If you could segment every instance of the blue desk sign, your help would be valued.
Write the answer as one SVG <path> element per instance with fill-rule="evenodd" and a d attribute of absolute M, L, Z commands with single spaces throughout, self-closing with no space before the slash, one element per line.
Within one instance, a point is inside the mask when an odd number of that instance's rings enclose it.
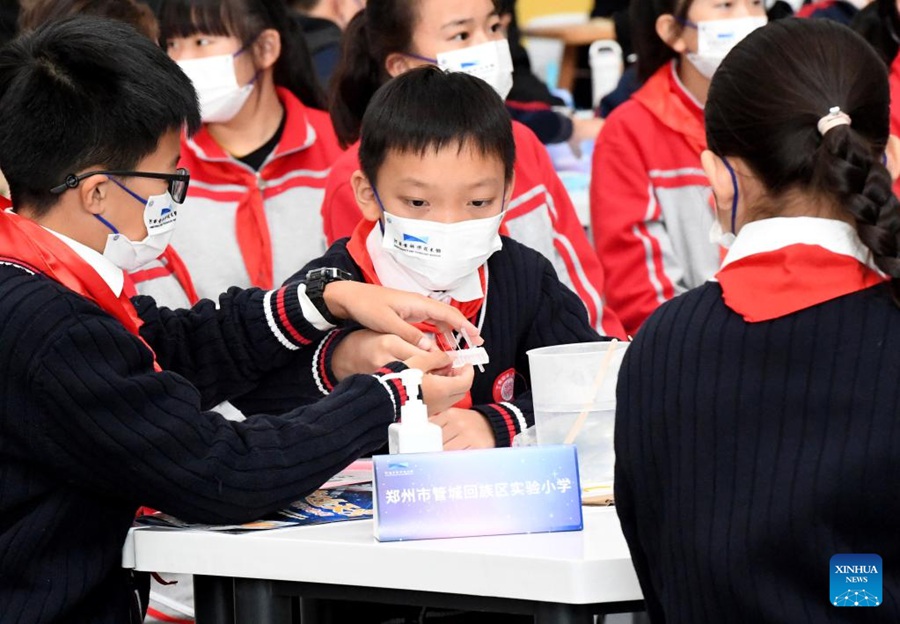
<path fill-rule="evenodd" d="M 390 541 L 582 530 L 583 524 L 576 449 L 574 445 L 559 445 L 374 456 L 375 537 L 380 541 Z"/>

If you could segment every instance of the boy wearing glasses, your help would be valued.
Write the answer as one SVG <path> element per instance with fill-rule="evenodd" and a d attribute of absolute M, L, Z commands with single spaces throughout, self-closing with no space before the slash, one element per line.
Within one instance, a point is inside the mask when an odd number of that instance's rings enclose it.
<path fill-rule="evenodd" d="M 476 332 L 456 311 L 432 301 L 351 282 L 318 283 L 314 298 L 301 283 L 270 292 L 232 289 L 215 304 L 205 300 L 190 310 L 169 311 L 146 297 L 129 298 L 123 294 L 123 270 L 158 256 L 172 230 L 190 175 L 176 168 L 181 128 L 194 131 L 200 124 L 195 95 L 188 79 L 159 47 L 121 23 L 78 17 L 49 25 L 0 49 L 0 166 L 9 180 L 15 209 L 0 214 L 0 614 L 22 622 L 139 622 L 146 583 L 120 567 L 121 546 L 138 506 L 148 505 L 194 522 L 227 523 L 250 521 L 304 496 L 359 455 L 379 447 L 401 401 L 395 385 L 383 377 L 406 366 L 396 361 L 373 375 L 357 375 L 341 384 L 332 398 L 276 416 L 259 414 L 237 424 L 204 409 L 253 390 L 271 372 L 293 366 L 305 346 L 324 336 L 324 314 L 353 319 L 384 331 L 397 331 L 423 348 L 422 333 L 405 322 L 431 319 Z M 426 391 L 436 406 L 452 404 L 471 384 L 471 374 L 430 379 Z M 425 353 L 406 362 L 427 372 L 450 363 L 444 353 Z"/>

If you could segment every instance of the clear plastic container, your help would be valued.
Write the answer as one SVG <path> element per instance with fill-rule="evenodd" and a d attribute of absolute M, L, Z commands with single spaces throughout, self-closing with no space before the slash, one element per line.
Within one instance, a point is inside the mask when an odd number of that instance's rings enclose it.
<path fill-rule="evenodd" d="M 587 412 L 587 417 L 584 424 L 574 442 L 578 451 L 579 473 L 582 488 L 612 484 L 615 457 L 613 441 L 615 414 L 615 404 L 604 404 Z M 581 411 L 559 411 L 535 408 L 535 414 L 538 445 L 563 444 L 569 431 L 580 415 Z"/>
<path fill-rule="evenodd" d="M 578 450 L 580 478 L 583 489 L 601 485 L 611 485 L 613 480 L 614 454 L 613 440 L 615 415 L 615 391 L 619 370 L 629 342 L 594 342 L 540 348 L 528 351 L 535 416 L 535 425 L 538 444 L 562 444 L 577 431 L 574 442 Z M 604 359 L 609 348 L 615 349 L 604 372 Z M 579 429 L 572 429 L 583 413 L 585 417 Z"/>

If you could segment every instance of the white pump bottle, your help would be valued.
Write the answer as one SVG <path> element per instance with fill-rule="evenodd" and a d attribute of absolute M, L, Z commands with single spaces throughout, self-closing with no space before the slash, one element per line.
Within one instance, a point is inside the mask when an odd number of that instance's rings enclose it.
<path fill-rule="evenodd" d="M 407 400 L 401 407 L 400 422 L 389 425 L 389 450 L 390 454 L 405 453 L 437 452 L 443 449 L 441 427 L 428 421 L 428 413 L 425 403 L 419 398 L 423 375 L 422 371 L 417 369 L 406 369 L 397 374 L 406 389 Z"/>

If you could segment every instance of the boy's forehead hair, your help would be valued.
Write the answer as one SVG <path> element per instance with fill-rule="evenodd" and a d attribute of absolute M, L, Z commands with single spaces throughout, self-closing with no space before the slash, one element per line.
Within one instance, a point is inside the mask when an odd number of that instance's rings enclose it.
<path fill-rule="evenodd" d="M 431 150 L 436 153 L 450 147 L 455 148 L 461 156 L 468 150 L 486 156 L 495 156 L 503 163 L 505 179 L 511 180 L 515 157 L 515 145 L 511 120 L 503 102 L 494 90 L 483 80 L 461 73 L 447 73 L 433 66 L 427 66 L 409 71 L 383 85 L 372 99 L 363 118 L 359 154 L 361 169 L 372 182 L 388 154 L 392 152 L 425 155 Z"/>
<path fill-rule="evenodd" d="M 190 135 L 201 126 L 196 96 L 190 81 L 161 48 L 122 22 L 83 16 L 50 23 L 0 48 L 0 167 L 7 178 L 15 205 L 27 205 L 38 215 L 50 209 L 60 197 L 48 191 L 63 182 L 66 176 L 97 165 L 111 169 L 133 169 L 142 159 L 156 150 L 162 136 L 170 131 L 185 129 Z"/>
<path fill-rule="evenodd" d="M 458 137 L 452 137 L 446 140 L 437 137 L 434 141 L 414 144 L 390 146 L 386 151 L 386 158 L 392 155 L 411 155 L 423 157 L 438 154 L 447 150 L 454 150 L 457 156 L 464 157 L 474 153 L 487 158 L 494 157 L 502 163 L 501 155 L 482 142 L 476 140 L 472 135 L 462 135 Z"/>

